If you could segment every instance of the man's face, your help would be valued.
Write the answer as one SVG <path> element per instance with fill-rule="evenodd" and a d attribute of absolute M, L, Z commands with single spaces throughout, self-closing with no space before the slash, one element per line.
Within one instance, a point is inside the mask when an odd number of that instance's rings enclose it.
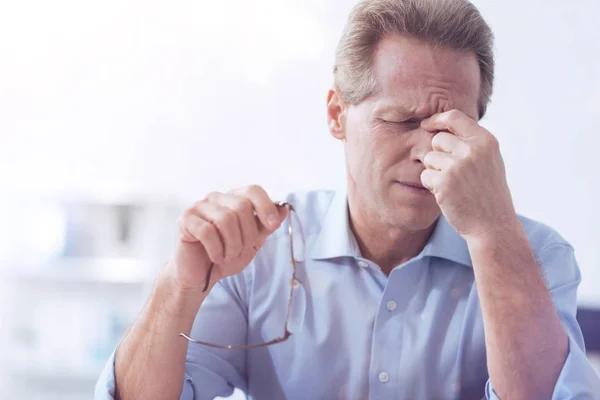
<path fill-rule="evenodd" d="M 477 60 L 474 54 L 436 47 L 416 40 L 395 35 L 383 38 L 374 57 L 374 74 L 379 86 L 378 92 L 357 105 L 344 105 L 335 92 L 330 92 L 328 114 L 331 133 L 337 138 L 344 140 L 348 179 L 348 190 L 358 207 L 368 209 L 367 214 L 374 214 L 390 225 L 410 230 L 423 230 L 430 226 L 440 216 L 440 210 L 433 195 L 425 189 L 414 188 L 409 185 L 421 185 L 420 176 L 424 169 L 423 158 L 431 149 L 431 141 L 434 134 L 420 128 L 420 121 L 435 114 L 453 109 L 459 109 L 475 120 L 479 119 L 477 104 L 480 85 L 480 74 Z"/>

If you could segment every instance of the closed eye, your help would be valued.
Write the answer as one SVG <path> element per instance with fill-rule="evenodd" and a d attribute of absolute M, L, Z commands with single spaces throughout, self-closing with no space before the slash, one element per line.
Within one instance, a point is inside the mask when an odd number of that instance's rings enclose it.
<path fill-rule="evenodd" d="M 384 123 L 391 124 L 420 124 L 420 121 L 414 118 L 412 118 L 407 120 L 401 121 L 393 121 L 383 120 Z"/>

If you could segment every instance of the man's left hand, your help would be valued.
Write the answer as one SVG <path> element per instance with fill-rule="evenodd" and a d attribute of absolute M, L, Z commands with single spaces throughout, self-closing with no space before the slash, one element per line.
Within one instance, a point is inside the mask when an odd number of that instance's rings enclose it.
<path fill-rule="evenodd" d="M 459 110 L 453 110 L 432 116 L 422 121 L 421 127 L 426 130 L 437 133 L 432 140 L 432 150 L 423 159 L 426 168 L 421 175 L 422 184 L 433 193 L 442 212 L 450 224 L 466 239 L 494 235 L 508 227 L 513 227 L 517 219 L 507 182 L 504 164 L 497 140 L 492 134 Z"/>

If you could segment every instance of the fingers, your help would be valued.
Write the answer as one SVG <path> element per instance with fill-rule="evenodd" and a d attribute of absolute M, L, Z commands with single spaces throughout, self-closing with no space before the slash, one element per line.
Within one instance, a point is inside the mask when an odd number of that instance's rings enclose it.
<path fill-rule="evenodd" d="M 250 201 L 261 223 L 265 227 L 271 232 L 275 230 L 281 223 L 287 214 L 285 208 L 283 211 L 274 204 L 273 199 L 272 201 L 262 187 L 255 185 L 254 185 L 243 188 L 234 190 L 231 193 L 237 196 L 246 198 Z"/>
<path fill-rule="evenodd" d="M 433 151 L 426 154 L 423 160 L 424 165 L 428 168 L 440 171 L 448 169 L 455 162 L 455 158 L 450 154 L 443 152 Z"/>
<path fill-rule="evenodd" d="M 194 210 L 199 217 L 213 225 L 217 230 L 221 240 L 224 251 L 224 260 L 225 262 L 239 255 L 243 249 L 243 243 L 242 234 L 238 217 L 236 213 L 232 210 L 213 201 L 210 195 L 206 199 L 197 203 Z"/>
<path fill-rule="evenodd" d="M 435 194 L 435 189 L 438 185 L 438 183 L 441 177 L 441 172 L 431 169 L 425 169 L 421 174 L 421 182 L 423 186 Z"/>
<path fill-rule="evenodd" d="M 261 225 L 257 218 L 255 217 L 253 204 L 248 199 L 230 194 L 214 193 L 210 195 L 210 200 L 234 212 L 237 218 L 242 240 L 242 249 L 249 249 L 255 246 L 261 233 L 259 230 Z"/>
<path fill-rule="evenodd" d="M 224 260 L 224 246 L 220 235 L 216 227 L 211 223 L 203 219 L 189 210 L 181 217 L 180 222 L 181 239 L 188 242 L 200 242 L 204 247 L 210 259 L 213 263 L 222 263 Z"/>
<path fill-rule="evenodd" d="M 283 206 L 279 207 L 276 206 L 277 212 L 277 223 L 271 227 L 267 227 L 261 224 L 261 233 L 264 237 L 266 240 L 266 236 L 267 236 L 277 229 L 285 219 L 288 214 L 289 211 L 287 207 Z"/>
<path fill-rule="evenodd" d="M 429 131 L 448 131 L 460 137 L 467 138 L 477 135 L 483 128 L 474 120 L 469 117 L 464 113 L 456 109 L 434 115 L 429 118 L 425 119 L 421 122 L 421 127 Z"/>
<path fill-rule="evenodd" d="M 457 156 L 461 156 L 465 154 L 468 150 L 468 145 L 460 138 L 448 132 L 439 132 L 433 137 L 432 142 L 432 149 L 435 151 L 447 153 L 452 154 Z"/>
<path fill-rule="evenodd" d="M 255 185 L 247 188 L 239 189 L 224 194 L 215 192 L 210 194 L 203 200 L 199 201 L 182 215 L 180 223 L 181 240 L 189 242 L 200 242 L 205 248 L 208 255 L 212 262 L 219 264 L 230 261 L 238 257 L 246 250 L 255 249 L 262 246 L 268 235 L 278 228 L 287 215 L 287 207 L 277 207 L 262 188 Z"/>

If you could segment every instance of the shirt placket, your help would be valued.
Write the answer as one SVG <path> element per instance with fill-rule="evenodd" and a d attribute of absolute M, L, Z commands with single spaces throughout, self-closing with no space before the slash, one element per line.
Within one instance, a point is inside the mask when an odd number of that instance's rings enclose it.
<path fill-rule="evenodd" d="M 374 325 L 372 339 L 372 350 L 371 354 L 369 395 L 369 399 L 397 399 L 402 390 L 400 386 L 400 358 L 402 347 L 402 336 L 405 306 L 400 296 L 395 296 L 400 288 L 395 284 L 398 280 L 395 271 L 390 277 L 384 288 L 382 297 L 380 301 Z"/>

